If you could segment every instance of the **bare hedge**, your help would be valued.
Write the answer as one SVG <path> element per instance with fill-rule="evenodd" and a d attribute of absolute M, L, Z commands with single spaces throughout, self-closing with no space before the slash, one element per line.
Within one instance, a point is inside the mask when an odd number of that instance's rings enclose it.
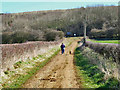
<path fill-rule="evenodd" d="M 120 52 L 120 48 L 119 44 L 115 44 L 101 43 L 94 43 L 90 41 L 87 41 L 86 44 L 86 46 L 92 49 L 96 52 L 99 53 L 109 59 L 117 63 L 118 64 L 120 64 L 120 54 L 119 56 Z"/>
<path fill-rule="evenodd" d="M 63 40 L 61 39 L 62 40 L 49 42 L 43 41 L 33 41 L 20 44 L 19 43 L 17 44 L 0 44 L 0 47 L 2 51 L 2 69 L 6 69 L 6 68 L 10 67 L 15 63 L 22 60 L 23 61 L 29 59 L 27 58 L 31 58 L 42 54 L 43 53 L 48 52 L 46 51 L 53 47 L 60 44 Z"/>

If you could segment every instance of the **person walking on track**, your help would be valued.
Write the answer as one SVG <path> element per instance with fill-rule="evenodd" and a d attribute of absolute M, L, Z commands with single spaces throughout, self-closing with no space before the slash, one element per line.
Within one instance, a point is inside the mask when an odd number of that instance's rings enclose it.
<path fill-rule="evenodd" d="M 61 53 L 63 54 L 65 50 L 64 51 L 65 45 L 62 43 L 60 47 L 61 47 Z"/>

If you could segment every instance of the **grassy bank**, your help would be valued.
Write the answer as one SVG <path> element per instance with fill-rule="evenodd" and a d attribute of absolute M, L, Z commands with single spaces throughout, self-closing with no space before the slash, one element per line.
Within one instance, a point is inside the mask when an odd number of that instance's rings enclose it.
<path fill-rule="evenodd" d="M 105 80 L 104 77 L 105 74 L 99 70 L 97 65 L 90 63 L 89 59 L 85 57 L 82 53 L 82 50 L 79 48 L 78 47 L 75 51 L 75 55 L 74 60 L 75 58 L 75 64 L 78 78 L 78 82 L 81 83 L 82 83 L 82 87 L 85 88 L 119 88 L 119 82 L 114 78 L 112 78 L 112 77 Z"/>
<path fill-rule="evenodd" d="M 87 41 L 90 41 L 98 43 L 109 43 L 120 44 L 120 41 L 118 40 L 99 40 L 87 39 Z"/>
<path fill-rule="evenodd" d="M 59 49 L 55 51 L 54 54 L 47 58 L 45 55 L 40 55 L 36 57 L 35 57 L 30 61 L 22 62 L 18 62 L 13 65 L 20 67 L 19 68 L 23 66 L 24 65 L 28 65 L 29 67 L 31 63 L 31 67 L 27 68 L 22 69 L 26 71 L 25 74 L 24 71 L 18 74 L 13 75 L 7 82 L 2 85 L 4 88 L 21 88 L 21 85 L 24 83 L 32 76 L 36 73 L 37 73 L 37 71 L 48 63 L 51 59 L 52 58 L 56 55 L 57 55 L 60 50 L 61 49 Z M 40 62 L 38 62 L 38 61 L 34 63 L 32 61 L 39 59 L 41 58 L 44 60 Z M 7 74 L 11 73 L 11 71 L 7 71 L 9 72 L 6 72 L 6 74 L 9 73 Z M 24 73 L 24 74 L 20 74 L 23 73 Z M 10 82 L 12 83 L 9 83 Z"/>

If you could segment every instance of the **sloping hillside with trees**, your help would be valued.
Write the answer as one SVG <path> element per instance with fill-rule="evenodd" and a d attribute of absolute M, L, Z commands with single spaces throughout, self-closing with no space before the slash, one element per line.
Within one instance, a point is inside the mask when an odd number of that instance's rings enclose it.
<path fill-rule="evenodd" d="M 74 9 L 62 10 L 58 10 L 40 11 L 29 12 L 10 14 L 1 14 L 2 16 L 2 34 L 3 38 L 2 42 L 5 43 L 20 43 L 28 41 L 40 41 L 38 40 L 47 41 L 52 41 L 61 39 L 64 35 L 67 36 L 73 36 L 75 33 L 77 37 L 78 36 L 83 36 L 84 24 L 85 20 L 86 21 L 87 27 L 87 35 L 91 38 L 99 39 L 102 38 L 117 39 L 118 37 L 118 7 L 116 6 L 102 6 L 98 7 L 92 7 L 82 8 L 84 7 Z M 69 31 L 69 35 L 68 33 Z"/>

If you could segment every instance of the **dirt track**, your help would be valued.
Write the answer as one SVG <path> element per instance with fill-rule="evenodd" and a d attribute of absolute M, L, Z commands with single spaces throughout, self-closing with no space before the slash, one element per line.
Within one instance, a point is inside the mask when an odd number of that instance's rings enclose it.
<path fill-rule="evenodd" d="M 65 49 L 65 52 L 62 56 L 60 52 L 59 53 L 59 54 L 54 57 L 48 64 L 38 71 L 38 73 L 29 79 L 23 86 L 25 88 L 79 88 L 79 85 L 77 84 L 76 75 L 74 68 L 73 61 L 73 53 L 77 45 L 77 42 L 73 42 L 70 46 Z M 70 50 L 72 53 L 71 55 L 69 52 Z"/>

